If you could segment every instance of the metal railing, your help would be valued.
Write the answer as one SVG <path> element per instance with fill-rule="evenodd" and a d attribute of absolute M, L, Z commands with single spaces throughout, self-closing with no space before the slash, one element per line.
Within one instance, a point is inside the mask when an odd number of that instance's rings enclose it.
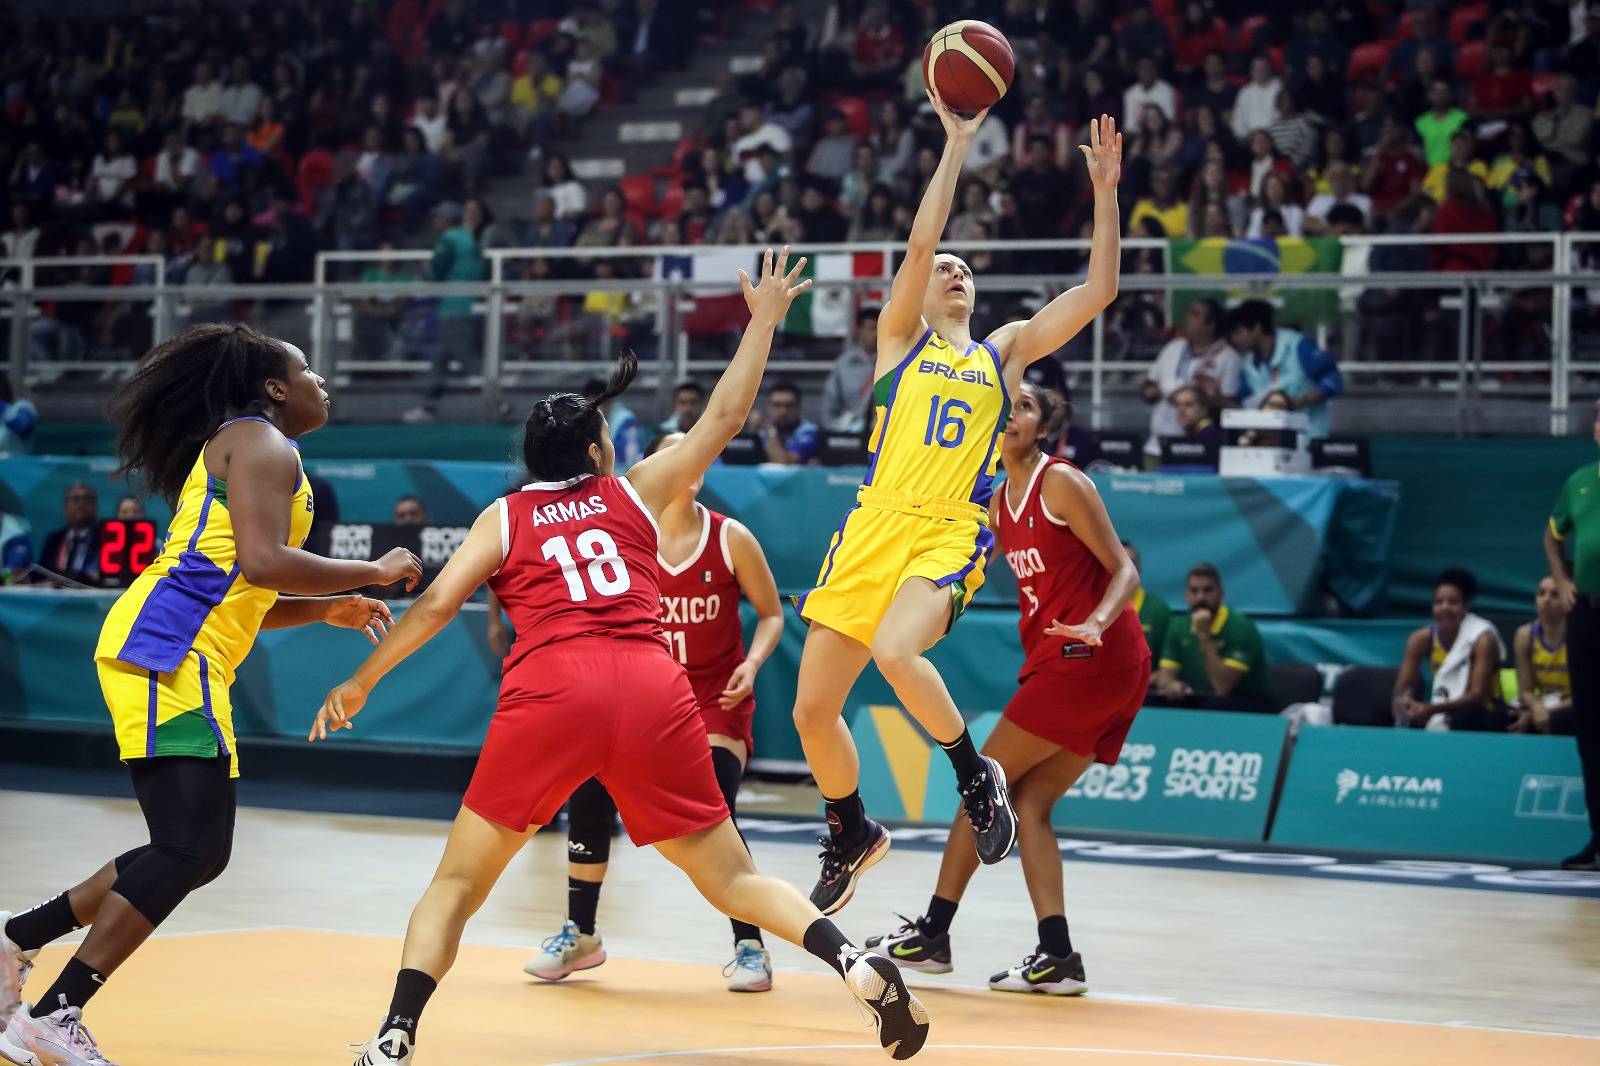
<path fill-rule="evenodd" d="M 304 313 L 281 314 L 274 324 L 304 347 L 313 366 L 326 376 L 355 381 L 381 375 L 436 373 L 437 358 L 373 358 L 371 352 L 351 351 L 355 319 L 371 301 L 468 299 L 481 368 L 451 376 L 450 387 L 482 390 L 486 411 L 498 409 L 505 388 L 593 372 L 612 346 L 608 328 L 595 331 L 593 356 L 568 344 L 559 358 L 529 358 L 508 345 L 507 322 L 529 298 L 576 297 L 603 292 L 624 297 L 636 328 L 654 339 L 653 357 L 645 360 L 643 380 L 663 401 L 674 383 L 692 374 L 720 370 L 726 360 L 708 357 L 683 331 L 692 300 L 738 292 L 732 274 L 707 278 L 678 276 L 698 263 L 756 262 L 758 247 L 684 245 L 563 248 L 486 248 L 487 277 L 484 281 L 442 283 L 416 279 L 370 283 L 339 275 L 361 265 L 426 263 L 429 251 L 321 252 L 311 283 L 301 284 L 170 285 L 165 262 L 158 255 L 1 260 L 0 314 L 9 318 L 9 366 L 15 380 L 82 369 L 111 374 L 127 371 L 129 360 L 82 360 L 58 366 L 30 366 L 30 330 L 43 304 L 81 302 L 148 303 L 150 342 L 159 342 L 192 317 L 194 308 L 216 308 L 232 302 L 270 309 L 300 303 Z M 1600 233 L 1352 236 L 1342 240 L 1346 252 L 1396 246 L 1525 246 L 1549 255 L 1537 269 L 1460 273 L 1174 274 L 1168 241 L 1130 238 L 1122 243 L 1124 254 L 1155 253 L 1160 273 L 1123 270 L 1121 294 L 1221 292 L 1231 298 L 1261 296 L 1278 301 L 1302 289 L 1334 294 L 1341 311 L 1315 329 L 1326 347 L 1334 331 L 1344 344 L 1340 367 L 1354 383 L 1419 374 L 1450 385 L 1456 394 L 1458 428 L 1468 428 L 1472 408 L 1499 376 L 1548 385 L 1549 433 L 1566 434 L 1574 376 L 1600 373 L 1600 361 L 1574 358 L 1574 290 L 1596 290 L 1584 306 L 1600 307 L 1600 272 L 1573 270 L 1580 247 L 1600 246 Z M 1436 293 L 1441 323 L 1453 315 L 1454 357 L 1363 360 L 1348 341 L 1362 321 L 1353 294 L 1365 289 Z M 1037 304 L 1081 280 L 1044 256 L 1088 253 L 1088 240 L 984 241 L 948 243 L 957 252 L 1034 256 L 1045 269 L 1025 274 L 979 273 L 979 293 L 1021 294 Z M 1497 360 L 1485 358 L 1486 317 L 1502 313 L 1519 294 L 1549 292 L 1548 357 Z M 1094 320 L 1082 358 L 1067 361 L 1075 376 L 1087 375 L 1089 419 L 1099 429 L 1106 418 L 1108 383 L 1145 373 L 1149 351 L 1113 352 L 1105 315 Z M 903 245 L 896 242 L 799 246 L 816 263 L 850 255 L 851 277 L 818 278 L 817 288 L 883 293 Z M 518 277 L 518 266 L 539 259 L 552 263 L 617 259 L 651 264 L 651 278 L 531 281 Z M 153 284 L 96 287 L 37 284 L 61 268 L 114 265 L 150 268 Z M 829 361 L 776 357 L 774 372 L 824 371 Z M 1428 337 L 1443 348 L 1444 336 L 1437 328 Z"/>

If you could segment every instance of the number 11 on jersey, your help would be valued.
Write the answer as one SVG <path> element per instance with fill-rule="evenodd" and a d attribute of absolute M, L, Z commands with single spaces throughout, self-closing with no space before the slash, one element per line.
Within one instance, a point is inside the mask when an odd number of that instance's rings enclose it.
<path fill-rule="evenodd" d="M 664 630 L 671 653 L 680 664 L 687 665 L 686 632 L 679 630 Z"/>

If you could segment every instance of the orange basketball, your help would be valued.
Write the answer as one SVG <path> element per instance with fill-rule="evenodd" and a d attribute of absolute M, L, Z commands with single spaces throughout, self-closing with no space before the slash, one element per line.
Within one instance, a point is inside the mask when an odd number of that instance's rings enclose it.
<path fill-rule="evenodd" d="M 946 105 L 957 112 L 974 114 L 995 104 L 1009 88 L 1014 74 L 1014 55 L 1009 43 L 1000 31 L 984 22 L 975 20 L 963 20 L 949 24 L 935 33 L 925 50 L 923 62 L 924 83 L 934 87 Z"/>

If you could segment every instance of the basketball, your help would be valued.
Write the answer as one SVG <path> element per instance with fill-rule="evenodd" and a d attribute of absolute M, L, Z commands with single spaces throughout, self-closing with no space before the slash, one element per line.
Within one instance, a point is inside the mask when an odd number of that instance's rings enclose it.
<path fill-rule="evenodd" d="M 982 21 L 962 20 L 949 24 L 936 32 L 925 49 L 923 64 L 924 83 L 936 87 L 939 96 L 953 110 L 967 114 L 974 114 L 997 103 L 1010 86 L 1014 72 L 1014 56 L 1010 44 L 999 30 Z"/>

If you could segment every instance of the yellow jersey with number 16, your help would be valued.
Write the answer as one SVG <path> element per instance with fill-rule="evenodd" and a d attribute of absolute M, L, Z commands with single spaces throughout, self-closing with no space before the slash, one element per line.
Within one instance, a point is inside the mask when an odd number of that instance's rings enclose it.
<path fill-rule="evenodd" d="M 873 494 L 901 494 L 915 501 L 950 501 L 982 509 L 984 522 L 1000 458 L 999 438 L 1009 415 L 1009 402 L 997 352 L 986 342 L 973 342 L 961 352 L 928 327 L 903 361 L 876 382 L 874 390 L 875 424 L 869 439 L 869 464 L 862 486 Z"/>

